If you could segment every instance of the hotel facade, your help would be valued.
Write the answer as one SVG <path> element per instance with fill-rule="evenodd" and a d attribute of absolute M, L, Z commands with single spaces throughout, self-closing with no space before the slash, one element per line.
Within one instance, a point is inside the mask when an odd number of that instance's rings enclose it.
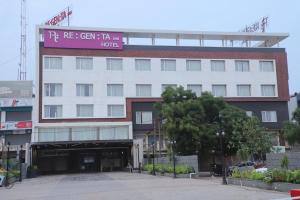
<path fill-rule="evenodd" d="M 104 171 L 119 170 L 126 167 L 130 162 L 136 168 L 143 160 L 144 153 L 154 141 L 157 151 L 165 149 L 164 135 L 160 129 L 160 124 L 157 120 L 157 114 L 153 106 L 157 102 L 161 100 L 160 96 L 166 87 L 175 87 L 182 86 L 193 91 L 198 95 L 205 91 L 211 92 L 215 96 L 223 96 L 225 101 L 246 111 L 248 115 L 257 116 L 264 127 L 274 134 L 274 145 L 284 145 L 279 136 L 283 121 L 288 120 L 288 107 L 287 103 L 289 99 L 287 56 L 284 48 L 279 48 L 279 43 L 289 36 L 285 33 L 239 33 L 147 30 L 38 26 L 36 32 L 36 95 L 33 116 L 32 151 L 32 164 L 37 166 L 41 172 Z"/>

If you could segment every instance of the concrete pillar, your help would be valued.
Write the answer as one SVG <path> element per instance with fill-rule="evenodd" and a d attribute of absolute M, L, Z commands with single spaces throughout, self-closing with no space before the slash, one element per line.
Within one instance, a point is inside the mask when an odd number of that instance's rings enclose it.
<path fill-rule="evenodd" d="M 139 166 L 139 162 L 141 163 L 141 167 L 142 167 L 143 161 L 143 139 L 137 139 L 133 140 L 132 154 L 133 162 L 133 166 L 134 168 L 138 168 Z"/>

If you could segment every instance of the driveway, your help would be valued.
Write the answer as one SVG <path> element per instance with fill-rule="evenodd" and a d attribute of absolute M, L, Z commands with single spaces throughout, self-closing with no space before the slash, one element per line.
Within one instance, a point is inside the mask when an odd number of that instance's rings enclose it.
<path fill-rule="evenodd" d="M 238 200 L 255 200 L 259 199 L 264 200 L 278 199 L 288 197 L 288 194 L 284 193 L 263 190 L 229 185 L 221 185 L 221 180 L 209 178 L 203 179 L 175 179 L 167 177 L 158 177 L 141 174 L 133 174 L 122 172 L 114 172 L 112 173 L 82 174 L 42 176 L 32 179 L 26 179 L 21 183 L 17 183 L 12 189 L 0 188 L 0 199 L 6 200 L 27 199 L 33 200 L 37 199 L 66 200 L 89 199 L 106 200 L 185 200 L 204 199 L 215 200 L 219 199 Z"/>

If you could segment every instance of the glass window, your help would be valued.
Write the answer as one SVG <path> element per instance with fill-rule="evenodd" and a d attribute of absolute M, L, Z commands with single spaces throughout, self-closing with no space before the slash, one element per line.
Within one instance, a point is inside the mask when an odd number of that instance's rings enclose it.
<path fill-rule="evenodd" d="M 107 96 L 123 96 L 123 84 L 107 84 Z"/>
<path fill-rule="evenodd" d="M 62 105 L 45 105 L 44 108 L 44 112 L 45 118 L 61 118 L 62 116 Z"/>
<path fill-rule="evenodd" d="M 100 140 L 107 140 L 124 139 L 128 139 L 129 137 L 129 132 L 128 127 L 124 126 L 120 126 L 122 127 L 113 127 L 101 128 L 100 131 Z"/>
<path fill-rule="evenodd" d="M 226 96 L 226 85 L 212 85 L 212 94 L 217 97 Z"/>
<path fill-rule="evenodd" d="M 152 91 L 152 85 L 150 84 L 136 84 L 136 96 L 141 97 L 151 97 L 152 94 L 150 93 L 152 93 L 151 89 Z"/>
<path fill-rule="evenodd" d="M 170 87 L 174 89 L 178 88 L 177 87 L 177 85 L 175 84 L 162 84 L 162 91 L 163 93 L 166 89 L 166 88 Z"/>
<path fill-rule="evenodd" d="M 62 57 L 44 57 L 44 68 L 47 69 L 62 69 Z"/>
<path fill-rule="evenodd" d="M 263 72 L 274 72 L 274 66 L 273 61 L 260 61 L 260 71 Z"/>
<path fill-rule="evenodd" d="M 108 105 L 108 116 L 111 117 L 123 117 L 124 115 L 124 105 Z"/>
<path fill-rule="evenodd" d="M 69 141 L 69 129 L 67 128 L 39 128 L 38 131 L 38 141 L 40 142 L 57 141 Z"/>
<path fill-rule="evenodd" d="M 250 71 L 249 66 L 249 61 L 235 61 L 235 71 L 240 72 L 248 72 Z"/>
<path fill-rule="evenodd" d="M 97 128 L 91 127 L 80 127 L 76 128 L 72 128 L 72 139 L 73 141 L 92 140 L 97 140 Z"/>
<path fill-rule="evenodd" d="M 136 114 L 136 124 L 152 124 L 152 112 L 150 111 L 137 111 Z"/>
<path fill-rule="evenodd" d="M 93 84 L 76 84 L 76 95 L 79 96 L 93 96 Z"/>
<path fill-rule="evenodd" d="M 261 111 L 262 117 L 262 122 L 277 122 L 277 115 L 276 111 Z"/>
<path fill-rule="evenodd" d="M 113 140 L 115 137 L 115 129 L 113 127 L 110 127 L 106 128 L 101 128 L 100 131 L 100 140 Z"/>
<path fill-rule="evenodd" d="M 93 107 L 95 107 L 91 104 L 78 104 L 76 105 L 77 111 L 77 117 L 93 117 Z"/>
<path fill-rule="evenodd" d="M 76 69 L 83 70 L 92 70 L 93 68 L 93 58 L 89 58 L 77 57 L 76 60 Z"/>
<path fill-rule="evenodd" d="M 56 96 L 62 96 L 62 84 L 58 83 L 46 83 L 44 84 L 45 96 L 53 97 Z"/>
<path fill-rule="evenodd" d="M 128 127 L 116 127 L 115 130 L 115 139 L 119 140 L 124 139 L 129 139 Z"/>
<path fill-rule="evenodd" d="M 107 70 L 118 71 L 122 71 L 123 69 L 122 59 L 120 58 L 108 58 L 106 59 L 107 65 Z"/>
<path fill-rule="evenodd" d="M 189 71 L 201 71 L 201 60 L 186 60 L 186 70 Z"/>
<path fill-rule="evenodd" d="M 162 59 L 161 62 L 161 71 L 176 71 L 176 60 L 166 59 Z"/>
<path fill-rule="evenodd" d="M 261 92 L 262 96 L 275 96 L 275 85 L 261 85 Z"/>
<path fill-rule="evenodd" d="M 138 71 L 151 71 L 151 60 L 149 59 L 135 59 L 135 70 Z"/>
<path fill-rule="evenodd" d="M 237 96 L 251 96 L 251 85 L 237 85 Z"/>
<path fill-rule="evenodd" d="M 198 84 L 188 84 L 187 86 L 187 90 L 191 90 L 193 92 L 198 96 L 201 96 L 202 90 L 202 85 Z"/>
<path fill-rule="evenodd" d="M 220 72 L 225 72 L 225 60 L 211 60 L 211 71 Z"/>

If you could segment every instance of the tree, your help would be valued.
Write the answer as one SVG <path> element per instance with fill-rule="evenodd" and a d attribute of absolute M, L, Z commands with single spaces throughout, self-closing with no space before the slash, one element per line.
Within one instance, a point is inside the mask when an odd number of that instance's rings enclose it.
<path fill-rule="evenodd" d="M 298 108 L 293 112 L 293 116 L 292 120 L 294 121 L 290 121 L 284 122 L 284 129 L 283 127 L 284 132 L 284 136 L 286 140 L 287 140 L 290 145 L 293 145 L 297 143 L 300 144 L 300 108 Z"/>

